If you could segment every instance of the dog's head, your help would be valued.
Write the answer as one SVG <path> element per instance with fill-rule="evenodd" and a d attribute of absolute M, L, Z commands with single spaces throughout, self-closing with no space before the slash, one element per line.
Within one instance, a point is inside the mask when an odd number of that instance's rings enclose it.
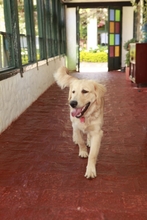
<path fill-rule="evenodd" d="M 85 79 L 79 80 L 78 79 L 70 83 L 69 98 L 69 103 L 71 110 L 71 115 L 74 117 L 80 118 L 83 116 L 88 116 L 95 110 L 96 106 L 101 106 L 101 101 L 106 91 L 106 88 L 102 85 L 92 80 L 87 80 Z"/>

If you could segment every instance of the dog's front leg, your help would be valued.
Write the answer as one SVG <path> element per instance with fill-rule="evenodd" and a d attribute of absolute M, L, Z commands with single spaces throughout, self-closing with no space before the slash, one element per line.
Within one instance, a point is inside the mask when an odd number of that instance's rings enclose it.
<path fill-rule="evenodd" d="M 101 140 L 103 135 L 103 131 L 101 130 L 100 129 L 99 133 L 91 136 L 91 146 L 89 155 L 88 160 L 88 162 L 85 175 L 86 178 L 95 178 L 97 174 L 96 173 L 96 163 L 100 147 L 101 143 Z"/>
<path fill-rule="evenodd" d="M 88 157 L 88 153 L 87 148 L 84 141 L 82 132 L 77 128 L 73 127 L 73 142 L 74 140 L 75 144 L 78 144 L 79 148 L 79 156 L 83 158 L 87 158 Z"/>

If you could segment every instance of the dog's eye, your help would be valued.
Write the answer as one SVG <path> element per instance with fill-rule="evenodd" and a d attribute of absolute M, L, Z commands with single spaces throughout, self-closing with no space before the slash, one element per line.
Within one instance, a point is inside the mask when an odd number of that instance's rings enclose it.
<path fill-rule="evenodd" d="M 72 92 L 73 93 L 75 93 L 74 89 Z"/>
<path fill-rule="evenodd" d="M 88 93 L 88 91 L 83 89 L 82 92 L 83 94 Z"/>

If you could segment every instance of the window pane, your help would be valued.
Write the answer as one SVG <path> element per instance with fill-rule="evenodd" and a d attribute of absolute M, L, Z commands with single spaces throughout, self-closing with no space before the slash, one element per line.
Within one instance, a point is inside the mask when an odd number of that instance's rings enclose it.
<path fill-rule="evenodd" d="M 120 22 L 115 22 L 115 33 L 119 33 L 120 31 Z"/>
<path fill-rule="evenodd" d="M 35 0 L 33 0 L 34 13 L 34 17 L 35 29 L 35 34 L 36 46 L 37 56 L 37 60 L 40 60 L 40 56 L 39 41 L 39 34 L 38 25 L 38 21 L 37 6 L 37 1 Z"/>
<path fill-rule="evenodd" d="M 28 48 L 27 41 L 26 30 L 25 15 L 24 4 L 24 0 L 17 0 L 18 5 L 18 9 L 19 25 L 20 40 L 21 50 L 22 64 L 24 64 L 28 63 Z"/>
<path fill-rule="evenodd" d="M 110 22 L 110 33 L 114 33 L 114 22 Z"/>
<path fill-rule="evenodd" d="M 120 52 L 119 48 L 121 48 L 119 46 L 115 46 L 115 57 L 119 57 L 119 50 Z"/>
<path fill-rule="evenodd" d="M 50 40 L 51 48 L 51 52 L 50 53 L 52 58 L 54 55 L 54 40 L 53 25 L 53 5 L 52 0 L 49 0 L 49 7 L 50 21 Z"/>
<path fill-rule="evenodd" d="M 110 46 L 110 52 L 109 50 L 110 56 L 110 57 L 114 57 L 114 46 Z"/>
<path fill-rule="evenodd" d="M 119 34 L 115 34 L 115 45 L 119 45 L 120 43 L 120 35 Z"/>
<path fill-rule="evenodd" d="M 6 32 L 5 25 L 4 12 L 4 7 L 3 0 L 0 0 L 0 31 L 5 32 Z"/>
<path fill-rule="evenodd" d="M 113 45 L 114 45 L 114 34 L 110 34 L 109 37 L 109 41 L 110 43 L 108 44 Z"/>
<path fill-rule="evenodd" d="M 115 21 L 120 21 L 120 10 L 116 10 L 115 13 Z"/>
<path fill-rule="evenodd" d="M 11 19 L 10 7 L 9 1 L 6 1 L 0 0 L 0 71 L 6 70 L 5 69 L 10 67 L 14 67 L 14 55 L 13 57 L 14 51 L 12 47 L 12 34 Z"/>
<path fill-rule="evenodd" d="M 114 9 L 110 9 L 110 21 L 114 21 Z"/>

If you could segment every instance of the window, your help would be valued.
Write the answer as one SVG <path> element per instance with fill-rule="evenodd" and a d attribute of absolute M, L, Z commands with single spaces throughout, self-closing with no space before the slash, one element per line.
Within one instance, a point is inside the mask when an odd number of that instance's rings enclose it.
<path fill-rule="evenodd" d="M 24 6 L 24 0 L 17 0 L 18 6 L 18 12 L 19 24 L 19 28 L 20 40 L 21 52 L 22 64 L 24 64 L 28 63 L 28 45 L 26 31 L 25 13 Z"/>
<path fill-rule="evenodd" d="M 48 63 L 48 58 L 63 54 L 65 53 L 65 24 L 64 7 L 60 0 L 0 0 L 0 72 L 13 68 L 22 69 L 23 65 L 26 65 L 37 62 L 40 60 L 47 60 Z"/>
<path fill-rule="evenodd" d="M 41 56 L 40 58 L 40 53 L 39 38 L 39 34 L 38 23 L 38 19 L 37 4 L 37 0 L 33 0 L 34 15 L 34 19 L 35 31 L 35 38 L 36 48 L 37 58 L 35 59 L 40 60 Z"/>
<path fill-rule="evenodd" d="M 18 10 L 19 24 L 19 28 L 21 47 L 21 52 L 22 64 L 31 63 L 35 61 L 36 61 L 36 53 L 35 34 L 35 29 L 33 11 L 33 2 L 29 0 L 17 0 L 18 4 Z"/>
<path fill-rule="evenodd" d="M 10 5 L 9 1 L 0 0 L 0 71 L 14 66 L 14 56 L 12 38 L 12 34 L 11 17 Z"/>

